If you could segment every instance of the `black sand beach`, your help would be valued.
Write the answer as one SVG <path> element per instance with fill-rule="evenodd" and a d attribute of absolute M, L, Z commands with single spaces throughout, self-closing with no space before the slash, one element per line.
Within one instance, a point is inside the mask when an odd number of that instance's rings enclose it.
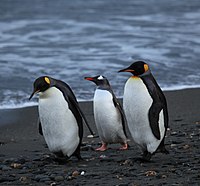
<path fill-rule="evenodd" d="M 95 152 L 93 149 L 99 146 L 99 138 L 87 138 L 89 131 L 85 129 L 82 149 L 81 154 L 85 161 L 78 161 L 74 157 L 65 163 L 55 161 L 52 154 L 47 150 L 43 137 L 38 134 L 37 125 L 37 107 L 31 107 L 19 109 L 0 110 L 0 185 L 117 185 L 124 186 L 128 185 L 132 186 L 147 185 L 200 185 L 200 93 L 200 89 L 186 89 L 188 90 L 170 91 L 165 92 L 168 104 L 170 123 L 170 129 L 167 133 L 166 142 L 166 147 L 171 154 L 156 154 L 149 163 L 142 163 L 136 160 L 141 154 L 140 150 L 130 141 L 130 148 L 126 151 L 122 151 L 118 150 L 121 145 L 110 145 L 110 148 L 105 152 Z M 92 128 L 96 131 L 93 115 L 92 106 L 92 102 L 81 102 L 80 105 L 86 116 Z"/>

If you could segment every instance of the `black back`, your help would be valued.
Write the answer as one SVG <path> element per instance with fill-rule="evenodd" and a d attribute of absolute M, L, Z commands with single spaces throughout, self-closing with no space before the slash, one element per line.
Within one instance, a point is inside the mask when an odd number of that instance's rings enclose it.
<path fill-rule="evenodd" d="M 150 95 L 152 96 L 153 102 L 150 108 L 149 112 L 149 116 L 150 126 L 155 137 L 159 140 L 160 140 L 161 135 L 160 137 L 159 122 L 158 124 L 159 119 L 159 115 L 161 110 L 163 109 L 164 119 L 164 125 L 167 130 L 168 126 L 168 115 L 167 104 L 166 99 L 162 91 L 151 73 L 148 74 L 144 76 L 141 76 L 141 78 L 146 86 Z"/>
<path fill-rule="evenodd" d="M 109 90 L 113 97 L 113 103 L 114 105 L 118 110 L 121 116 L 122 124 L 124 133 L 127 138 L 126 128 L 125 127 L 127 123 L 126 117 L 122 107 L 118 100 L 111 89 Z"/>

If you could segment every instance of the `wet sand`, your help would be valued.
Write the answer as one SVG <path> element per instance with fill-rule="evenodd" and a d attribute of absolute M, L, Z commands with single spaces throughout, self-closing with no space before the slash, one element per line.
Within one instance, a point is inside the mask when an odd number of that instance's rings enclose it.
<path fill-rule="evenodd" d="M 38 116 L 37 107 L 31 107 L 16 109 L 0 110 L 0 185 L 119 185 L 124 186 L 128 185 L 132 186 L 141 185 L 200 185 L 200 93 L 200 89 L 185 89 L 187 90 L 171 91 L 165 92 L 168 104 L 170 120 L 170 129 L 167 133 L 166 140 L 166 147 L 170 153 L 169 155 L 159 153 L 153 156 L 151 162 L 143 163 L 137 160 L 141 156 L 141 152 L 137 146 L 130 140 L 130 149 L 123 151 L 119 150 L 120 144 L 110 145 L 106 152 L 97 152 L 93 150 L 99 146 L 99 138 L 87 138 L 89 131 L 85 128 L 84 133 L 83 144 L 81 154 L 85 161 L 77 161 L 77 159 L 72 157 L 71 159 L 65 162 L 61 162 L 55 161 L 54 157 L 48 150 L 45 144 L 43 137 L 38 134 L 37 121 Z M 92 102 L 80 102 L 80 106 L 85 114 L 90 125 L 95 132 L 96 130 L 93 115 Z"/>

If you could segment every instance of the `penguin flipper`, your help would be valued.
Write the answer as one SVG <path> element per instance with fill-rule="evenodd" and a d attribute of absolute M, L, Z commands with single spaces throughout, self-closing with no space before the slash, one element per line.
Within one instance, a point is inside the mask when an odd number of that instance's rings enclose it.
<path fill-rule="evenodd" d="M 121 106 L 118 100 L 114 94 L 115 93 L 112 93 L 113 97 L 113 101 L 114 105 L 118 110 L 120 113 L 122 121 L 123 130 L 126 137 L 127 137 L 127 135 L 126 131 L 125 126 L 127 123 L 126 117 L 122 107 Z"/>
<path fill-rule="evenodd" d="M 78 103 L 73 103 L 76 105 L 77 109 L 79 112 L 79 113 L 83 119 L 91 134 L 92 135 L 94 136 L 95 134 L 90 127 L 85 116 L 79 106 Z"/>
<path fill-rule="evenodd" d="M 38 126 L 39 134 L 42 135 L 43 135 L 42 127 L 39 117 L 38 120 Z"/>
<path fill-rule="evenodd" d="M 149 121 L 152 132 L 155 137 L 159 140 L 160 140 L 161 136 L 159 126 L 159 116 L 160 112 L 162 109 L 162 105 L 158 103 L 154 103 L 154 105 L 153 103 L 149 111 Z"/>

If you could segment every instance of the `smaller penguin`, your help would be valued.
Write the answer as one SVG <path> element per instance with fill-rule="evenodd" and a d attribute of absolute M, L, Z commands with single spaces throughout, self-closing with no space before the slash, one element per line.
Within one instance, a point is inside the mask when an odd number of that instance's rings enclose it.
<path fill-rule="evenodd" d="M 100 139 L 102 143 L 101 147 L 96 149 L 98 151 L 103 151 L 107 150 L 107 145 L 110 143 L 121 143 L 123 146 L 119 149 L 124 150 L 128 149 L 127 139 L 125 129 L 125 124 L 126 122 L 125 115 L 119 102 L 113 92 L 109 83 L 109 82 L 106 77 L 99 75 L 98 76 L 92 77 L 85 77 L 85 79 L 94 82 L 97 86 L 96 90 L 95 91 L 93 105 L 95 122 Z"/>
<path fill-rule="evenodd" d="M 160 151 L 164 153 L 169 153 L 165 148 L 164 141 L 166 133 L 168 126 L 168 115 L 167 104 L 166 99 L 162 91 L 153 76 L 151 72 L 148 64 L 142 61 L 136 61 L 128 67 L 119 71 L 120 72 L 129 72 L 133 74 L 127 81 L 124 89 L 123 106 L 127 120 L 128 127 L 132 137 L 136 144 L 137 144 L 141 147 L 143 154 L 143 160 L 150 161 L 151 157 L 155 152 Z"/>
<path fill-rule="evenodd" d="M 70 157 L 73 155 L 77 157 L 78 159 L 82 159 L 80 153 L 80 146 L 82 141 L 83 133 L 82 114 L 75 96 L 71 89 L 65 82 L 46 76 L 42 76 L 35 80 L 34 85 L 34 89 L 29 99 L 31 99 L 35 93 L 39 93 L 39 121 L 40 119 L 39 132 L 43 135 L 49 149 L 53 153 L 59 158 L 66 157 Z"/>

